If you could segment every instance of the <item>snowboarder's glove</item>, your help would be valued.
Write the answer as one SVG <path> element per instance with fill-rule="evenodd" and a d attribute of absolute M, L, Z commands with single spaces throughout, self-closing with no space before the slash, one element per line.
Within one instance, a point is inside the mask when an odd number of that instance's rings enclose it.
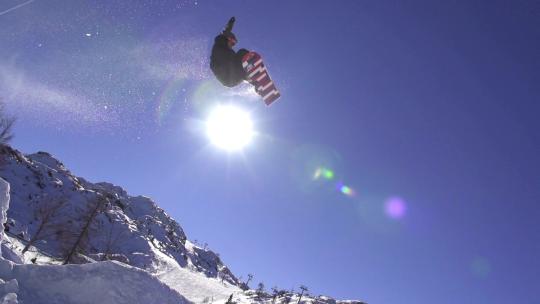
<path fill-rule="evenodd" d="M 227 24 L 225 29 L 224 32 L 224 33 L 231 32 L 235 22 L 235 17 L 231 17 Z"/>

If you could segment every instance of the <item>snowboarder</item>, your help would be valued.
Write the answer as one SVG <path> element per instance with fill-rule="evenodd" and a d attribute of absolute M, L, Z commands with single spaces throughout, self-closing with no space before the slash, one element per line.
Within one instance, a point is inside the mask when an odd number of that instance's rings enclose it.
<path fill-rule="evenodd" d="M 231 32 L 235 22 L 235 17 L 231 17 L 223 31 L 215 39 L 210 60 L 210 67 L 216 77 L 224 86 L 231 87 L 237 86 L 245 80 L 249 82 L 255 88 L 255 92 L 261 96 L 266 105 L 269 105 L 281 96 L 269 75 L 261 57 L 258 53 L 242 49 L 235 53 L 233 48 L 237 42 L 237 37 Z"/>
<path fill-rule="evenodd" d="M 247 76 L 242 64 L 242 57 L 250 52 L 245 49 L 241 49 L 236 53 L 233 48 L 237 42 L 237 37 L 231 32 L 235 22 L 235 17 L 231 17 L 224 30 L 215 38 L 211 56 L 210 66 L 217 79 L 224 85 L 228 87 L 233 87 L 239 84 L 244 80 L 247 80 Z"/>

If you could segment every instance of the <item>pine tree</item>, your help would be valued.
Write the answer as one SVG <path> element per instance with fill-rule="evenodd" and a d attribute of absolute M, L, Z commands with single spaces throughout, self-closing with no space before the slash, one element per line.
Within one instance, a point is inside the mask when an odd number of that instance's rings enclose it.
<path fill-rule="evenodd" d="M 308 291 L 308 288 L 306 286 L 302 285 L 300 286 L 301 292 L 299 299 L 297 303 L 299 304 L 301 300 L 303 295 L 304 295 L 304 292 Z"/>

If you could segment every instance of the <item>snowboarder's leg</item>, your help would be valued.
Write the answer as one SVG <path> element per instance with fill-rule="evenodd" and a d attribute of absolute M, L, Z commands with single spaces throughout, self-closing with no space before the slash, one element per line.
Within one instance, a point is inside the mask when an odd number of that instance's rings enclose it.
<path fill-rule="evenodd" d="M 240 60 L 242 61 L 243 57 L 251 51 L 248 50 L 243 48 L 241 49 L 237 52 L 237 56 L 238 55 Z"/>
<path fill-rule="evenodd" d="M 240 63 L 241 71 L 239 69 L 238 71 L 241 76 L 242 74 L 242 79 L 248 81 L 249 81 L 247 74 L 245 71 L 245 70 L 242 65 L 243 59 L 250 51 L 246 49 L 242 48 L 237 53 L 237 59 L 238 59 Z"/>

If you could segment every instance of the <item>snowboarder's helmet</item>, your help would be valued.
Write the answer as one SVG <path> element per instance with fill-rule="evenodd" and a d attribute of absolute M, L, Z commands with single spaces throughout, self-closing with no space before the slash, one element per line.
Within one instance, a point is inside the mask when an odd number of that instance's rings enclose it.
<path fill-rule="evenodd" d="M 231 32 L 228 32 L 224 34 L 227 39 L 227 41 L 232 43 L 233 47 L 237 42 L 237 39 L 235 35 Z"/>

